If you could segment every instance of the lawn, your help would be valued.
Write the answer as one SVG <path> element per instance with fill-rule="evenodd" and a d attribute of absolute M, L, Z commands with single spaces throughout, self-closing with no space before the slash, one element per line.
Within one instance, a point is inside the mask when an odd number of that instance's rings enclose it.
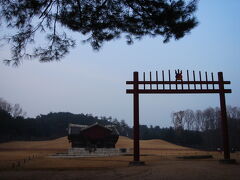
<path fill-rule="evenodd" d="M 218 152 L 207 152 L 175 145 L 162 140 L 146 140 L 140 141 L 141 153 L 141 160 L 146 162 L 146 166 L 140 167 L 132 167 L 127 164 L 132 160 L 132 156 L 99 157 L 85 158 L 51 158 L 50 155 L 60 152 L 66 152 L 70 145 L 66 137 L 65 137 L 54 140 L 29 142 L 27 141 L 19 141 L 0 144 L 0 179 L 39 179 L 122 179 L 205 179 L 239 179 L 240 175 L 240 165 L 228 165 L 219 163 L 218 159 L 222 159 L 222 154 Z M 132 140 L 125 137 L 120 137 L 116 145 L 117 148 L 129 148 L 132 154 Z M 179 156 L 189 156 L 192 155 L 211 155 L 214 157 L 210 159 L 194 160 L 185 160 L 177 158 Z M 239 162 L 240 158 L 240 153 L 235 153 L 231 156 Z"/>

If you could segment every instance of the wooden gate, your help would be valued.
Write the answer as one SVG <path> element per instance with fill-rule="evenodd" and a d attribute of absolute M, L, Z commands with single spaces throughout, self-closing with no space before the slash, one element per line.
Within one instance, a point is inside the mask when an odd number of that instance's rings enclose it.
<path fill-rule="evenodd" d="M 140 158 L 139 137 L 139 94 L 196 94 L 196 93 L 200 94 L 215 93 L 219 94 L 220 98 L 221 118 L 221 126 L 223 139 L 224 155 L 224 160 L 230 160 L 229 143 L 228 127 L 227 118 L 225 97 L 225 93 L 231 93 L 231 89 L 225 89 L 224 86 L 226 84 L 230 84 L 230 81 L 224 81 L 222 72 L 218 72 L 218 79 L 214 81 L 214 75 L 212 72 L 209 79 L 207 71 L 204 76 L 200 70 L 196 79 L 195 71 L 191 71 L 191 75 L 187 69 L 186 73 L 184 78 L 181 70 L 175 70 L 174 78 L 171 78 L 171 73 L 169 69 L 167 75 L 163 70 L 161 73 L 161 80 L 159 80 L 159 75 L 157 70 L 153 81 L 152 72 L 149 73 L 149 78 L 147 81 L 145 71 L 143 74 L 143 79 L 139 81 L 139 76 L 138 72 L 133 72 L 133 81 L 127 81 L 126 84 L 129 85 L 133 85 L 133 89 L 127 89 L 126 92 L 128 94 L 133 94 L 133 119 L 134 125 L 133 129 L 134 137 L 134 155 L 132 163 L 141 164 Z"/>

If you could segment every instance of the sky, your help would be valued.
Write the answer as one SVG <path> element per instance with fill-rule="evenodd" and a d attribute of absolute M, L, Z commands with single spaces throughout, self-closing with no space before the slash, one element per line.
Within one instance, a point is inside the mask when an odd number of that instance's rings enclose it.
<path fill-rule="evenodd" d="M 146 37 L 132 45 L 127 45 L 124 38 L 105 43 L 102 49 L 97 52 L 93 51 L 89 44 L 81 44 L 82 36 L 74 34 L 78 44 L 65 58 L 58 62 L 41 63 L 36 60 L 26 60 L 18 67 L 7 66 L 0 62 L 0 97 L 13 104 L 18 103 L 27 113 L 27 117 L 34 117 L 40 114 L 46 114 L 50 112 L 65 112 L 91 114 L 95 116 L 110 116 L 119 120 L 125 120 L 129 125 L 133 125 L 133 99 L 132 95 L 126 93 L 126 89 L 132 86 L 126 85 L 126 81 L 132 80 L 134 71 L 143 72 L 170 70 L 180 69 L 184 71 L 189 70 L 213 72 L 216 76 L 219 71 L 224 72 L 224 80 L 231 80 L 231 85 L 226 86 L 232 89 L 232 93 L 226 95 L 226 99 L 227 105 L 236 106 L 240 106 L 240 23 L 240 0 L 200 0 L 196 14 L 199 25 L 183 38 L 177 41 L 173 40 L 164 45 L 161 37 L 152 38 Z M 171 117 L 172 112 L 186 109 L 201 110 L 210 107 L 215 107 L 219 106 L 219 94 L 177 95 L 163 94 L 147 94 L 145 95 L 140 95 L 140 124 L 153 125 L 158 125 L 162 127 L 172 126 Z M 10 56 L 8 46 L 0 47 L 0 59 L 4 59 Z"/>

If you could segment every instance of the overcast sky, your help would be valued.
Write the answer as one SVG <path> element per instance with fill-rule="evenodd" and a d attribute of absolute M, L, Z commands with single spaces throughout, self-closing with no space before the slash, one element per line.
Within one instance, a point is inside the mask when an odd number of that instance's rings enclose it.
<path fill-rule="evenodd" d="M 124 39 L 116 40 L 105 44 L 99 52 L 94 52 L 88 44 L 81 44 L 81 36 L 73 36 L 77 38 L 78 46 L 71 51 L 65 58 L 58 62 L 44 63 L 39 63 L 37 60 L 27 61 L 17 68 L 6 66 L 0 62 L 0 96 L 12 104 L 19 103 L 27 113 L 27 117 L 34 117 L 40 114 L 46 114 L 50 112 L 56 112 L 89 113 L 99 116 L 110 116 L 115 117 L 120 120 L 123 119 L 130 125 L 132 125 L 132 95 L 126 94 L 126 80 L 132 80 L 132 71 L 146 72 L 160 70 L 170 70 L 174 71 L 176 69 L 215 72 L 223 71 L 225 80 L 229 80 L 233 83 L 227 87 L 232 88 L 232 94 L 226 95 L 227 105 L 240 106 L 240 12 L 240 0 L 200 0 L 196 15 L 199 22 L 198 26 L 182 39 L 178 41 L 172 40 L 168 44 L 163 44 L 161 37 L 153 38 L 145 38 L 141 41 L 137 41 L 131 46 L 127 45 Z M 216 93 L 212 95 L 140 95 L 140 124 L 157 125 L 164 127 L 172 125 L 170 116 L 171 112 L 187 109 L 202 109 L 219 106 L 219 97 Z M 3 59 L 9 57 L 9 49 L 6 47 L 0 49 L 0 58 Z"/>

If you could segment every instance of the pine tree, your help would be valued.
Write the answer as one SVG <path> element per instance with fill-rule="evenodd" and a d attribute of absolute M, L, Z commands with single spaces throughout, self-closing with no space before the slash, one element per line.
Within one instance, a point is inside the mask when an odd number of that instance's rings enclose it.
<path fill-rule="evenodd" d="M 4 61 L 8 64 L 13 64 L 17 65 L 25 58 L 37 58 L 43 62 L 47 61 L 58 60 L 65 56 L 71 48 L 75 46 L 75 41 L 69 37 L 69 31 L 66 33 L 63 31 L 69 30 L 79 33 L 87 37 L 82 41 L 90 44 L 94 50 L 99 50 L 102 46 L 104 42 L 119 38 L 122 35 L 124 35 L 128 44 L 132 44 L 136 39 L 140 39 L 145 36 L 163 36 L 164 43 L 168 42 L 171 38 L 180 39 L 193 28 L 197 25 L 197 21 L 194 15 L 197 5 L 197 0 L 190 0 L 186 2 L 183 0 L 14 0 L 0 0 L 0 14 L 1 26 L 8 29 L 14 29 L 9 31 L 15 33 L 8 35 L 5 33 L 2 38 L 8 41 L 11 48 L 12 54 L 12 58 Z M 45 33 L 48 42 L 46 47 L 35 43 L 32 53 L 31 50 L 36 37 L 41 33 Z"/>

